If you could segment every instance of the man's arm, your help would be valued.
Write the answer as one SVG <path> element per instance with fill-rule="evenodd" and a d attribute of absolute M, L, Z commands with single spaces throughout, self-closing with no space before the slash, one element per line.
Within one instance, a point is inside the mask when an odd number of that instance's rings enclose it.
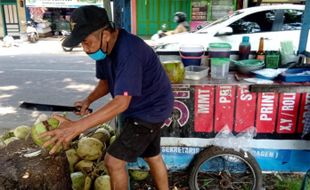
<path fill-rule="evenodd" d="M 89 114 L 88 116 L 81 119 L 78 122 L 79 131 L 82 132 L 88 129 L 89 128 L 93 127 L 108 121 L 112 119 L 118 115 L 126 110 L 127 110 L 131 100 L 131 96 L 116 96 L 115 98 L 92 114 Z"/>
<path fill-rule="evenodd" d="M 120 113 L 124 112 L 128 107 L 130 103 L 132 96 L 117 96 L 104 106 L 96 111 L 77 121 L 71 121 L 59 115 L 53 116 L 60 121 L 61 125 L 59 129 L 52 130 L 44 133 L 39 136 L 42 138 L 50 135 L 51 139 L 44 143 L 42 147 L 46 147 L 53 144 L 53 148 L 50 150 L 50 154 L 54 154 L 58 148 L 62 146 L 68 148 L 71 141 L 77 136 L 86 130 L 108 121 Z"/>
<path fill-rule="evenodd" d="M 109 88 L 107 80 L 99 80 L 98 84 L 97 85 L 93 91 L 91 92 L 87 98 L 90 103 L 91 103 L 104 96 L 109 93 Z"/>

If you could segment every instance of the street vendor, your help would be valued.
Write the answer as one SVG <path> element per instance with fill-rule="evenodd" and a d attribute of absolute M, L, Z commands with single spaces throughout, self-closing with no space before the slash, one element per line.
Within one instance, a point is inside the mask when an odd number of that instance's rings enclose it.
<path fill-rule="evenodd" d="M 53 137 L 42 146 L 46 147 L 52 143 L 53 147 L 50 152 L 51 155 L 60 147 L 68 148 L 71 141 L 86 130 L 92 128 L 109 121 L 117 116 L 122 118 L 122 129 L 116 140 L 107 150 L 104 160 L 110 176 L 113 190 L 128 190 L 128 176 L 126 170 L 126 162 L 136 162 L 138 157 L 142 157 L 148 164 L 158 190 L 168 190 L 168 180 L 166 167 L 160 152 L 160 129 L 166 119 L 170 116 L 173 109 L 173 96 L 170 82 L 155 52 L 142 39 L 129 33 L 123 29 L 116 29 L 109 20 L 105 9 L 94 6 L 84 6 L 75 9 L 71 16 L 72 33 L 61 43 L 65 47 L 75 47 L 81 42 L 84 52 L 96 61 L 96 76 L 99 80 L 97 85 L 93 91 L 83 100 L 75 102 L 75 106 L 80 106 L 81 108 L 77 114 L 85 116 L 79 120 L 71 121 L 59 115 L 52 116 L 60 121 L 60 128 L 44 133 L 41 137 L 48 136 Z M 110 93 L 113 99 L 92 113 L 88 113 L 87 109 L 91 103 L 108 94 Z"/>

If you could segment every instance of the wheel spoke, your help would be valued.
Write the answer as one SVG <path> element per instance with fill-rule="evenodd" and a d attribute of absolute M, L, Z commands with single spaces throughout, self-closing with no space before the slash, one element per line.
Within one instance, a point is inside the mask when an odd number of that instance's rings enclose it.
<path fill-rule="evenodd" d="M 202 155 L 206 157 L 204 159 L 200 158 L 199 162 L 197 162 L 196 169 L 191 173 L 196 177 L 191 178 L 190 182 L 194 180 L 194 185 L 191 186 L 191 190 L 217 189 L 220 190 L 253 190 L 258 187 L 260 187 L 261 182 L 261 176 L 256 174 L 260 173 L 258 165 L 252 157 L 243 157 L 243 155 L 238 152 L 234 153 L 235 152 L 231 150 L 227 151 L 224 150 L 218 151 L 218 149 L 215 151 L 205 151 L 209 153 Z"/>

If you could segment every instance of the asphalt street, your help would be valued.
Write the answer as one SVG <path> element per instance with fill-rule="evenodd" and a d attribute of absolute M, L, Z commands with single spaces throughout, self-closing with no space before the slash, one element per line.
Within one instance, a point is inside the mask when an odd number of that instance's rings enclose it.
<path fill-rule="evenodd" d="M 16 42 L 16 46 L 10 47 L 2 47 L 0 42 L 0 134 L 4 131 L 20 125 L 27 125 L 31 126 L 40 114 L 46 114 L 50 116 L 51 112 L 43 112 L 20 109 L 19 105 L 21 101 L 62 105 L 67 105 L 72 106 L 75 101 L 82 99 L 90 93 L 97 83 L 95 76 L 95 63 L 83 52 L 81 47 L 77 47 L 71 52 L 64 52 L 61 47 L 59 38 L 49 38 L 47 39 L 41 39 L 37 43 L 33 44 L 25 42 Z M 96 109 L 106 102 L 111 97 L 106 97 L 94 103 L 91 107 Z M 78 119 L 72 112 L 67 115 L 71 119 Z"/>

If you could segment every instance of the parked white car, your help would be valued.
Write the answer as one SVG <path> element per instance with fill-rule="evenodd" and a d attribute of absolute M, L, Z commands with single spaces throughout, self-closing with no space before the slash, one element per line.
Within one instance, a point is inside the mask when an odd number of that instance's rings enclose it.
<path fill-rule="evenodd" d="M 302 18 L 305 7 L 304 5 L 283 4 L 281 5 L 273 5 L 252 7 L 235 11 L 232 15 L 228 15 L 213 22 L 205 26 L 201 29 L 192 33 L 182 33 L 164 37 L 150 43 L 155 47 L 157 52 L 178 52 L 181 45 L 186 44 L 199 44 L 204 46 L 205 50 L 207 50 L 209 43 L 216 42 L 225 42 L 231 44 L 232 48 L 232 51 L 238 51 L 238 48 L 243 36 L 249 36 L 251 45 L 251 51 L 257 51 L 259 44 L 259 40 L 262 36 L 264 39 L 264 46 L 265 50 L 280 50 L 280 41 L 293 41 L 294 51 L 298 50 L 300 32 L 302 25 Z M 307 44 L 309 50 L 310 43 Z"/>

